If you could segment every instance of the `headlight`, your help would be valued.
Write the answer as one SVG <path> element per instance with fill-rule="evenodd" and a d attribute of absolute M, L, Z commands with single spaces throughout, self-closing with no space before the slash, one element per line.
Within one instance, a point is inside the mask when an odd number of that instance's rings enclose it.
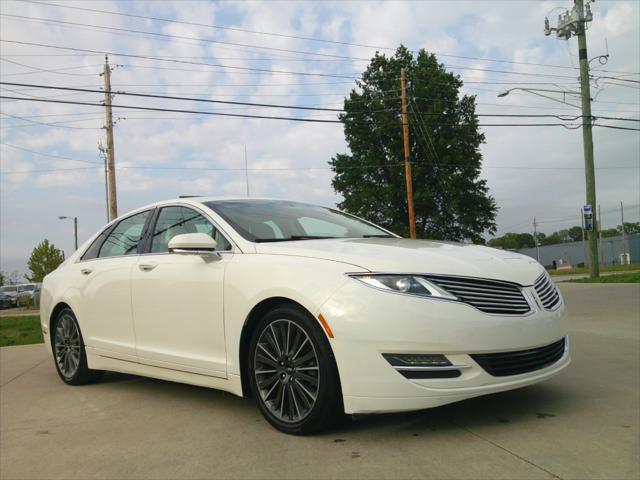
<path fill-rule="evenodd" d="M 380 274 L 352 274 L 351 277 L 373 287 L 396 292 L 401 293 L 426 297 L 432 297 L 445 298 L 458 301 L 457 297 L 420 276 L 412 275 Z"/>

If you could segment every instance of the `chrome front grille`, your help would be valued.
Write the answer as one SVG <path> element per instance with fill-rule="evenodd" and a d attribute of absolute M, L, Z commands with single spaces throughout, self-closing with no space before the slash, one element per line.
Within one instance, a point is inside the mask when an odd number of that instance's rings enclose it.
<path fill-rule="evenodd" d="M 505 315 L 523 315 L 530 312 L 531 308 L 518 285 L 512 283 L 482 279 L 448 276 L 425 276 L 428 280 L 454 295 L 464 302 L 486 313 Z"/>
<path fill-rule="evenodd" d="M 556 287 L 553 283 L 548 274 L 544 273 L 534 282 L 534 288 L 543 307 L 547 310 L 553 310 L 560 304 L 560 296 Z"/>

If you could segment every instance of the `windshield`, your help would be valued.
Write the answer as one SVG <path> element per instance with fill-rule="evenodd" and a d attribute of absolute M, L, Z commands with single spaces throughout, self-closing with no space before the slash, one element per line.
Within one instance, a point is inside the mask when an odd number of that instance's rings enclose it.
<path fill-rule="evenodd" d="M 5 286 L 7 287 L 2 287 L 1 290 L 4 293 L 8 293 L 17 292 L 17 287 L 15 286 Z"/>
<path fill-rule="evenodd" d="M 392 235 L 378 227 L 347 214 L 329 208 L 296 202 L 265 200 L 231 200 L 221 201 L 205 202 L 205 205 L 213 210 L 222 217 L 241 235 L 249 241 L 264 242 L 336 238 L 391 237 Z"/>

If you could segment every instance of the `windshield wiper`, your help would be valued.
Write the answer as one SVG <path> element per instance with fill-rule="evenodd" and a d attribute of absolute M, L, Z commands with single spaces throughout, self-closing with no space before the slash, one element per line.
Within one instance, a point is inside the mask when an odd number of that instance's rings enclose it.
<path fill-rule="evenodd" d="M 362 238 L 392 238 L 392 235 L 384 234 L 375 235 L 377 234 L 371 234 L 369 235 L 363 235 Z"/>
<path fill-rule="evenodd" d="M 340 238 L 338 237 L 322 236 L 300 235 L 294 235 L 284 238 L 257 238 L 253 241 L 260 243 L 274 242 L 289 241 L 306 240 L 321 239 Z"/>

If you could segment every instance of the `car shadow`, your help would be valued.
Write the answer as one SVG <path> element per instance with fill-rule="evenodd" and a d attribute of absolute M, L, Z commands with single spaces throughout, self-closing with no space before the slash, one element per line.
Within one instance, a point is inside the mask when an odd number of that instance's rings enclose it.
<path fill-rule="evenodd" d="M 562 383 L 541 384 L 509 391 L 486 395 L 439 407 L 411 412 L 349 416 L 345 415 L 342 421 L 322 432 L 319 437 L 339 437 L 364 433 L 376 430 L 393 430 L 394 432 L 417 436 L 437 431 L 463 429 L 495 425 L 515 426 L 529 422 L 533 419 L 542 419 L 552 418 L 580 408 L 580 396 L 571 391 L 570 387 Z M 107 372 L 100 381 L 100 385 L 119 388 L 134 389 L 139 393 L 192 403 L 207 409 L 226 409 L 241 419 L 244 412 L 259 413 L 252 398 L 243 399 L 223 391 L 133 375 L 111 372 Z M 255 422 L 255 415 L 247 415 L 246 422 Z M 333 441 L 342 441 L 338 438 Z"/>
<path fill-rule="evenodd" d="M 552 418 L 574 410 L 579 407 L 579 398 L 562 385 L 547 385 L 541 384 L 509 391 L 480 396 L 439 407 L 411 412 L 364 415 L 346 420 L 327 433 L 338 435 L 366 432 L 371 430 L 392 428 L 396 430 L 404 431 L 415 436 L 445 429 L 467 429 L 477 427 L 495 425 L 515 425 L 527 423 L 534 419 Z"/>

